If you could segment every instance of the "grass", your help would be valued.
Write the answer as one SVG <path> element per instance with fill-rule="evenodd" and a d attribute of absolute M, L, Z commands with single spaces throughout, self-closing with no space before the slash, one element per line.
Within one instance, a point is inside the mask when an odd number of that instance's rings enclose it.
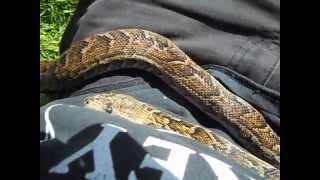
<path fill-rule="evenodd" d="M 40 0 L 40 61 L 47 60 L 53 60 L 59 58 L 59 44 L 61 40 L 64 31 L 67 26 L 79 0 Z"/>

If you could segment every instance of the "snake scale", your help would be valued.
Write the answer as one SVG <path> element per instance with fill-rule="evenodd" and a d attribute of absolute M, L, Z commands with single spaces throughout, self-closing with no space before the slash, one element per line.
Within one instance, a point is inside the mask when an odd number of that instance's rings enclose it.
<path fill-rule="evenodd" d="M 174 42 L 156 33 L 139 29 L 121 29 L 103 33 L 99 33 L 77 42 L 73 43 L 69 49 L 64 53 L 58 61 L 52 61 L 40 63 L 40 93 L 61 93 L 74 90 L 82 85 L 86 81 L 104 73 L 117 69 L 132 68 L 141 69 L 153 73 L 159 77 L 165 82 L 205 113 L 214 119 L 220 122 L 239 143 L 249 151 L 258 157 L 266 161 L 276 167 L 280 169 L 280 137 L 273 131 L 264 118 L 256 109 L 244 100 L 232 93 L 206 71 L 198 65 L 187 55 L 176 46 Z M 195 135 L 190 132 L 190 136 Z"/>

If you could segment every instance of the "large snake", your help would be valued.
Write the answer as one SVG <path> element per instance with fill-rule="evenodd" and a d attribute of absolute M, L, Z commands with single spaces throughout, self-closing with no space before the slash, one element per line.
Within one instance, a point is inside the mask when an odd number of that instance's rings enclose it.
<path fill-rule="evenodd" d="M 97 76 L 115 69 L 134 68 L 150 71 L 158 76 L 206 114 L 221 123 L 238 142 L 252 153 L 278 168 L 280 167 L 280 139 L 267 123 L 263 116 L 252 106 L 244 100 L 230 92 L 217 80 L 197 64 L 181 50 L 176 46 L 174 42 L 156 33 L 144 30 L 136 29 L 122 29 L 93 35 L 83 40 L 73 43 L 69 49 L 64 53 L 59 61 L 53 61 L 40 63 L 40 93 L 62 93 L 68 91 L 74 90 L 88 80 Z M 192 131 L 190 135 L 193 136 Z"/>
<path fill-rule="evenodd" d="M 84 103 L 85 107 L 95 110 L 105 112 L 122 117 L 132 122 L 166 130 L 172 131 L 197 141 L 208 146 L 227 158 L 245 168 L 252 170 L 259 175 L 268 179 L 280 179 L 280 171 L 276 168 L 262 160 L 235 145 L 217 133 L 201 126 L 190 123 L 182 119 L 160 110 L 150 104 L 144 103 L 131 96 L 123 94 L 104 93 L 102 94 L 84 98 Z"/>

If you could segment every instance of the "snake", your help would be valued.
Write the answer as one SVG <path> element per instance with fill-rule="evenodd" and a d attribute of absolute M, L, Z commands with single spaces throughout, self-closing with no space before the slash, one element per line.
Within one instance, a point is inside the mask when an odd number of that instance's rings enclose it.
<path fill-rule="evenodd" d="M 256 156 L 277 168 L 280 169 L 280 138 L 273 130 L 259 111 L 246 101 L 230 91 L 225 87 L 205 70 L 197 64 L 172 41 L 164 36 L 154 32 L 142 29 L 132 29 L 128 28 L 93 34 L 81 40 L 73 42 L 69 48 L 64 52 L 58 60 L 52 61 L 40 62 L 40 93 L 53 94 L 58 94 L 62 97 L 65 92 L 71 92 L 84 85 L 84 83 L 113 70 L 126 69 L 130 68 L 147 71 L 153 73 L 203 112 L 226 128 L 230 135 L 243 147 Z M 196 135 L 190 131 L 190 136 Z"/>
<path fill-rule="evenodd" d="M 193 124 L 181 118 L 179 118 L 149 104 L 143 102 L 129 95 L 117 93 L 104 93 L 84 98 L 83 102 L 85 107 L 93 110 L 110 113 L 110 114 L 122 117 L 134 123 L 138 124 L 147 125 L 156 128 L 167 130 L 197 141 L 216 151 L 220 154 L 241 166 L 250 170 L 267 179 L 280 179 L 280 171 L 276 168 L 268 163 L 260 159 L 248 152 L 235 145 L 225 138 L 217 133 L 199 125 Z"/>

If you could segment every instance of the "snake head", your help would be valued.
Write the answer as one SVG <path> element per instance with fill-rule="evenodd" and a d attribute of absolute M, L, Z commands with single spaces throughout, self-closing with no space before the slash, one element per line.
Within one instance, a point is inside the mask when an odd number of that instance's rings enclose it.
<path fill-rule="evenodd" d="M 136 99 L 130 96 L 124 94 L 104 93 L 102 94 L 101 94 L 85 98 L 84 101 L 84 106 L 90 109 L 96 110 L 99 111 L 106 112 L 114 114 L 125 113 L 130 113 L 134 108 L 135 110 L 136 103 Z"/>
<path fill-rule="evenodd" d="M 109 93 L 107 94 L 99 95 L 88 97 L 85 98 L 83 103 L 85 107 L 91 109 L 103 112 L 112 113 L 112 108 L 113 102 L 112 100 L 113 94 Z"/>

